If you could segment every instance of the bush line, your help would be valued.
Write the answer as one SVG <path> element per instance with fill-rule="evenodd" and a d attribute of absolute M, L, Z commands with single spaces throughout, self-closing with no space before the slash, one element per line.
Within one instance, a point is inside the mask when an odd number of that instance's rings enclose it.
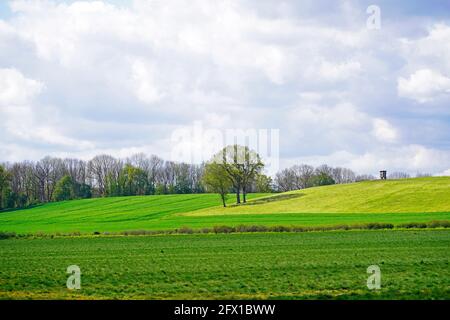
<path fill-rule="evenodd" d="M 309 227 L 293 226 L 274 226 L 252 225 L 241 225 L 235 226 L 219 225 L 210 228 L 208 227 L 197 229 L 193 229 L 189 227 L 183 227 L 172 230 L 132 230 L 120 232 L 100 232 L 96 231 L 91 234 L 95 236 L 127 236 L 177 234 L 217 234 L 240 233 L 265 232 L 303 232 L 326 231 L 353 230 L 369 230 L 392 229 L 417 229 L 450 228 L 450 221 L 444 220 L 439 221 L 423 222 L 413 222 L 394 225 L 390 223 L 376 223 L 354 224 L 349 225 L 345 224 L 326 226 L 313 226 Z M 41 232 L 30 234 L 17 234 L 14 232 L 0 232 L 0 240 L 14 238 L 44 238 L 84 236 L 89 235 L 78 232 L 62 233 L 48 234 Z"/>

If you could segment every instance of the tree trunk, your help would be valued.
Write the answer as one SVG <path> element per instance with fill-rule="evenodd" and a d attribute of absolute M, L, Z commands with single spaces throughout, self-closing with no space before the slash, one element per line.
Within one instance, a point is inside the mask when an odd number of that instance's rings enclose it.
<path fill-rule="evenodd" d="M 240 204 L 241 200 L 240 202 L 240 188 L 237 188 L 236 193 L 236 198 L 237 204 Z"/>
<path fill-rule="evenodd" d="M 246 193 L 246 188 L 244 187 L 242 191 L 243 191 L 243 202 L 246 203 L 246 197 L 247 191 Z"/>
<path fill-rule="evenodd" d="M 223 207 L 226 207 L 226 203 L 225 196 L 224 194 L 221 194 L 222 201 L 223 203 Z"/>

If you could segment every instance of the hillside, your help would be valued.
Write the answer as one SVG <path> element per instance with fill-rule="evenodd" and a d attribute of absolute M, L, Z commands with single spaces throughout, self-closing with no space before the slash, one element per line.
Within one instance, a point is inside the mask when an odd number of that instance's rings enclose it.
<path fill-rule="evenodd" d="M 25 209 L 4 211 L 0 213 L 0 231 L 29 232 L 53 232 L 98 231 L 118 231 L 144 228 L 151 228 L 155 221 L 159 221 L 178 213 L 187 212 L 205 208 L 219 206 L 221 202 L 217 194 L 179 194 L 175 195 L 160 195 L 98 198 L 48 203 Z M 250 194 L 249 199 L 256 197 L 266 196 L 268 194 Z M 233 199 L 228 199 L 231 204 Z"/>
<path fill-rule="evenodd" d="M 277 195 L 252 201 L 247 205 L 235 206 L 231 208 L 210 208 L 193 212 L 192 215 L 242 214 L 281 213 L 417 213 L 450 212 L 450 177 L 428 177 L 424 178 L 418 178 L 383 181 L 379 180 L 340 185 L 335 185 L 311 188 L 285 193 L 278 195 L 279 201 L 274 201 Z"/>
<path fill-rule="evenodd" d="M 364 182 L 345 185 L 337 185 L 320 187 L 280 194 L 269 195 L 265 194 L 251 194 L 249 204 L 222 208 L 217 194 L 173 195 L 124 197 L 78 200 L 47 204 L 28 209 L 0 212 L 0 231 L 10 231 L 18 233 L 38 233 L 79 232 L 83 233 L 102 232 L 116 232 L 130 230 L 171 230 L 185 226 L 193 228 L 200 228 L 221 225 L 235 226 L 240 224 L 255 225 L 266 225 L 311 226 L 381 222 L 397 224 L 408 222 L 426 222 L 434 220 L 450 220 L 450 177 L 433 177 L 412 179 Z M 235 199 L 230 195 L 229 204 Z"/>

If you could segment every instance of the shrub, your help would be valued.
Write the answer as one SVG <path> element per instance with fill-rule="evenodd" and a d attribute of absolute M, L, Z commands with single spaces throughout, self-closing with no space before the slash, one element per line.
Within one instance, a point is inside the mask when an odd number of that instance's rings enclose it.
<path fill-rule="evenodd" d="M 233 227 L 227 226 L 214 226 L 213 229 L 214 233 L 231 233 L 236 231 L 237 230 Z"/>
<path fill-rule="evenodd" d="M 431 228 L 440 228 L 438 227 L 446 228 L 450 228 L 450 221 L 432 221 L 428 223 L 428 227 Z"/>
<path fill-rule="evenodd" d="M 268 228 L 266 226 L 252 225 L 240 225 L 236 227 L 236 232 L 264 232 L 268 231 Z"/>
<path fill-rule="evenodd" d="M 212 230 L 209 228 L 205 228 L 207 227 L 200 229 L 200 232 L 205 234 L 210 233 L 211 233 Z"/>
<path fill-rule="evenodd" d="M 292 230 L 294 232 L 304 232 L 308 231 L 308 228 L 304 227 L 293 227 Z"/>
<path fill-rule="evenodd" d="M 401 228 L 408 228 L 406 229 L 413 228 L 427 228 L 427 224 L 425 223 L 413 222 L 409 222 L 411 223 L 406 223 L 400 224 L 396 227 Z"/>
<path fill-rule="evenodd" d="M 194 231 L 192 230 L 194 229 L 184 226 L 178 229 L 177 230 L 178 233 L 185 234 L 193 234 Z"/>
<path fill-rule="evenodd" d="M 352 228 L 348 225 L 344 224 L 340 225 L 333 226 L 334 231 L 335 230 L 348 230 Z"/>
<path fill-rule="evenodd" d="M 287 232 L 291 231 L 291 228 L 290 227 L 282 226 L 273 226 L 269 228 L 269 231 L 274 232 Z"/>
<path fill-rule="evenodd" d="M 8 239 L 10 238 L 14 238 L 16 237 L 16 233 L 12 232 L 0 232 L 0 240 Z"/>
<path fill-rule="evenodd" d="M 393 224 L 387 223 L 368 223 L 366 226 L 367 229 L 392 229 L 394 227 Z"/>

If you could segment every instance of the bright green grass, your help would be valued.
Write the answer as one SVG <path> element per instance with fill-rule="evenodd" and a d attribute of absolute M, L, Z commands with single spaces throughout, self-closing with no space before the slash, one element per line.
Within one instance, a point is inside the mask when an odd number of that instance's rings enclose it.
<path fill-rule="evenodd" d="M 27 209 L 0 212 L 0 231 L 13 231 L 18 233 L 37 232 L 53 233 L 58 232 L 68 232 L 117 231 L 143 229 L 157 229 L 165 224 L 160 222 L 179 213 L 220 205 L 220 200 L 217 194 L 189 194 L 187 195 L 168 195 L 98 198 L 50 203 Z M 250 194 L 249 199 L 264 196 L 268 194 Z M 232 204 L 232 198 L 228 201 Z"/>
<path fill-rule="evenodd" d="M 433 230 L 407 231 L 392 230 L 388 231 L 358 231 L 291 233 L 265 233 L 214 235 L 180 235 L 117 237 L 69 237 L 49 239 L 16 239 L 0 241 L 0 298 L 89 299 L 98 298 L 129 299 L 197 299 L 217 298 L 224 299 L 271 299 L 333 298 L 344 299 L 450 299 L 450 269 L 449 262 L 450 232 L 446 230 Z M 65 272 L 68 266 L 74 264 L 81 268 L 81 291 L 69 292 L 65 285 L 68 276 Z M 376 292 L 367 290 L 367 267 L 374 264 L 380 266 L 382 274 L 381 290 Z"/>
<path fill-rule="evenodd" d="M 429 222 L 435 220 L 450 220 L 450 177 L 445 177 L 363 182 L 345 185 L 326 186 L 281 194 L 282 197 L 289 196 L 294 198 L 282 199 L 279 195 L 255 194 L 249 195 L 250 202 L 246 205 L 234 206 L 222 208 L 218 196 L 213 194 L 173 195 L 126 197 L 91 199 L 52 203 L 28 209 L 14 211 L 0 212 L 0 231 L 9 231 L 19 233 L 60 233 L 80 232 L 84 233 L 101 232 L 116 232 L 132 230 L 171 230 L 185 226 L 197 229 L 219 225 L 236 226 L 242 224 L 271 226 L 275 225 L 296 226 L 329 226 L 343 224 L 360 224 L 374 222 L 398 224 L 410 222 Z M 230 194 L 229 205 L 235 200 Z"/>
<path fill-rule="evenodd" d="M 450 177 L 428 177 L 422 178 L 380 181 L 380 180 L 312 188 L 291 192 L 292 199 L 276 201 L 254 205 L 237 206 L 230 208 L 220 208 L 212 207 L 194 212 L 189 214 L 200 216 L 230 214 L 300 213 L 417 213 L 450 212 Z"/>

